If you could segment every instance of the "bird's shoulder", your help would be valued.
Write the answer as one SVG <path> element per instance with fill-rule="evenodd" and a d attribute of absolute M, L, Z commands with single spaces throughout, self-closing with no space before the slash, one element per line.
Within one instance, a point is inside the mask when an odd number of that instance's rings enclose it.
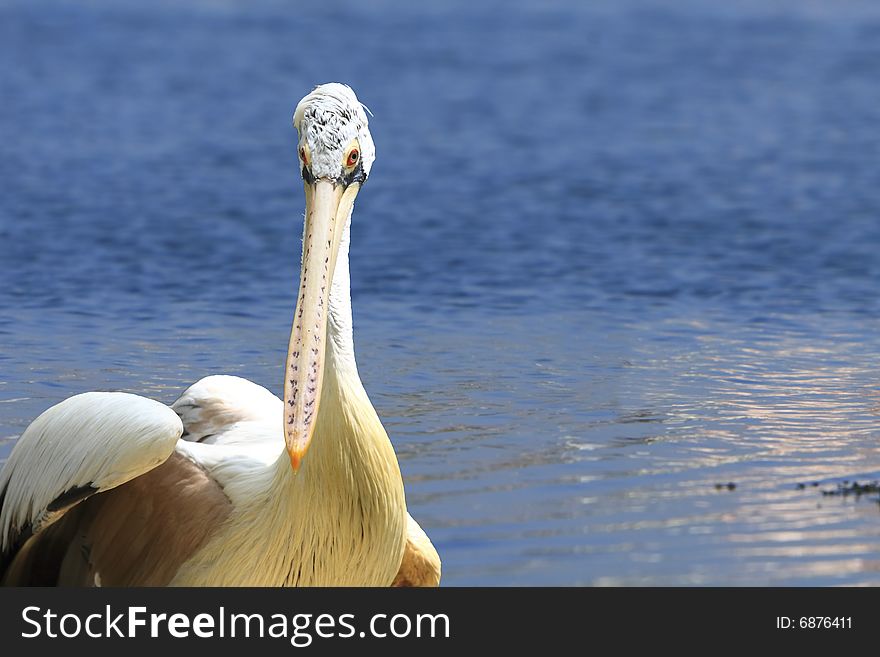
<path fill-rule="evenodd" d="M 227 444 L 268 440 L 273 428 L 280 442 L 283 402 L 264 387 L 240 377 L 227 375 L 213 375 L 201 379 L 187 388 L 170 407 L 180 418 L 184 428 L 183 439 L 192 442 L 211 444 Z"/>

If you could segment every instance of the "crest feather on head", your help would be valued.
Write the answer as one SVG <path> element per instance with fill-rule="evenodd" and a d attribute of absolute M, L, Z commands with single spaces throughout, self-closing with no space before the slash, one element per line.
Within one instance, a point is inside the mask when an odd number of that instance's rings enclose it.
<path fill-rule="evenodd" d="M 368 174 L 375 156 L 375 148 L 369 132 L 367 112 L 350 87 L 339 83 L 328 83 L 318 86 L 299 102 L 294 112 L 293 123 L 299 134 L 299 143 L 308 147 L 312 172 L 315 177 L 338 178 L 342 169 L 342 160 L 345 150 L 356 137 L 360 145 L 360 155 L 364 172 Z"/>

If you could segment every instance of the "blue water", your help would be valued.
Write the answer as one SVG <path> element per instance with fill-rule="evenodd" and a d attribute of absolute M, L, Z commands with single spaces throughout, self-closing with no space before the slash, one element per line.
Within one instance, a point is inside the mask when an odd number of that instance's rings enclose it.
<path fill-rule="evenodd" d="M 278 391 L 298 272 L 303 201 L 290 122 L 293 106 L 315 83 L 349 82 L 370 108 L 378 158 L 354 214 L 351 256 L 356 339 L 361 376 L 398 450 L 412 513 L 428 531 L 443 557 L 445 584 L 738 585 L 880 584 L 880 507 L 875 496 L 822 496 L 844 482 L 880 479 L 880 5 L 870 0 L 519 2 L 325 2 L 297 9 L 284 2 L 15 2 L 0 5 L 0 459 L 31 419 L 50 404 L 88 389 L 123 389 L 171 402 L 186 385 L 209 373 L 237 373 Z"/>

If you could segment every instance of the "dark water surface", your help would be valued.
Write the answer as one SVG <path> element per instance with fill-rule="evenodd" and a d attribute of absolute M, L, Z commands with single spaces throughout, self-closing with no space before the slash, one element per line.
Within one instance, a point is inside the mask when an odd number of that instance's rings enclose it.
<path fill-rule="evenodd" d="M 880 507 L 875 496 L 822 496 L 842 483 L 880 479 L 880 4 L 872 1 L 652 2 L 326 2 L 299 9 L 282 2 L 22 2 L 0 2 L 0 457 L 35 415 L 69 395 L 92 389 L 123 389 L 171 402 L 186 385 L 209 373 L 234 373 L 278 390 L 296 286 L 303 201 L 290 119 L 294 105 L 316 82 L 348 81 L 370 108 L 378 158 L 353 218 L 352 270 L 356 341 L 362 378 L 399 452 L 411 508 L 442 552 L 446 584 L 880 585 Z"/>

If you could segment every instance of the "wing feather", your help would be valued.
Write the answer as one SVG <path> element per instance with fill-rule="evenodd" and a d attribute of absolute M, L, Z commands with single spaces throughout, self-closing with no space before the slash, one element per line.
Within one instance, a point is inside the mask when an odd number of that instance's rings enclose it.
<path fill-rule="evenodd" d="M 158 402 L 132 394 L 113 392 L 89 392 L 72 397 L 48 409 L 32 422 L 18 440 L 0 474 L 0 574 L 16 550 L 32 536 L 40 533 L 56 522 L 67 512 L 95 494 L 115 488 L 164 463 L 172 453 L 183 430 L 180 420 L 170 408 Z"/>
<path fill-rule="evenodd" d="M 202 379 L 192 385 L 172 404 L 172 408 L 180 417 L 184 427 L 184 440 L 209 444 L 229 445 L 234 444 L 278 443 L 279 450 L 283 444 L 282 440 L 283 402 L 264 387 L 240 377 L 225 375 L 213 375 Z"/>
<path fill-rule="evenodd" d="M 408 514 L 407 533 L 407 540 L 401 565 L 392 585 L 394 587 L 434 587 L 439 586 L 441 575 L 441 564 L 440 557 L 429 538 L 412 516 Z"/>

